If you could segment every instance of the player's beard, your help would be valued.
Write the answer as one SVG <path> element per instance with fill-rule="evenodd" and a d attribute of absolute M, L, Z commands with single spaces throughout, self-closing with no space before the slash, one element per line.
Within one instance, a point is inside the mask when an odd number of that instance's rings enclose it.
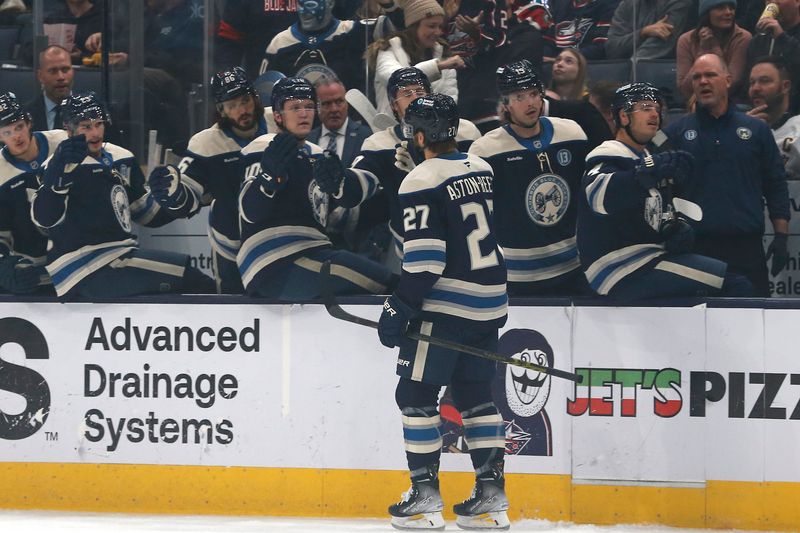
<path fill-rule="evenodd" d="M 240 130 L 248 130 L 254 127 L 255 123 L 255 115 L 248 113 L 239 117 L 235 123 L 236 128 Z"/>
<path fill-rule="evenodd" d="M 541 116 L 541 108 L 536 111 L 536 112 L 533 118 L 529 118 L 526 114 L 521 117 L 516 117 L 511 114 L 510 109 L 509 112 L 510 122 L 515 125 L 519 127 L 526 128 L 535 128 L 538 123 Z"/>

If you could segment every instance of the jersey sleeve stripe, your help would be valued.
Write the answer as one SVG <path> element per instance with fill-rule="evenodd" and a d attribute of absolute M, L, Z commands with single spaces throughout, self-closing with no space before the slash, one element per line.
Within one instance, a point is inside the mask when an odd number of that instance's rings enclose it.
<path fill-rule="evenodd" d="M 624 277 L 657 257 L 666 253 L 663 244 L 637 244 L 613 251 L 603 256 L 590 265 L 586 272 L 586 276 L 589 283 L 598 294 L 605 295 Z"/>
<path fill-rule="evenodd" d="M 586 194 L 590 206 L 595 213 L 603 215 L 609 214 L 605 208 L 605 195 L 609 184 L 613 174 L 599 172 L 601 165 L 598 165 L 587 174 L 594 177 L 593 181 L 586 186 Z"/>

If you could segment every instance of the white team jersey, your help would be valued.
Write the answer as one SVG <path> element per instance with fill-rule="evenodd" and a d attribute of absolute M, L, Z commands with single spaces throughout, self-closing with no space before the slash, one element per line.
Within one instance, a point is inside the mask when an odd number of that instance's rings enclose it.
<path fill-rule="evenodd" d="M 787 172 L 787 179 L 800 180 L 800 115 L 791 118 L 780 127 L 772 132 L 777 144 Z"/>

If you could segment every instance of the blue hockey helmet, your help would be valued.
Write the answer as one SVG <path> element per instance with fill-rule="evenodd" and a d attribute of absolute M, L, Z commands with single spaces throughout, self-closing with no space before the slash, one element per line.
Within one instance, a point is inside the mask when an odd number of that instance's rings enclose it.
<path fill-rule="evenodd" d="M 284 102 L 291 99 L 310 99 L 316 103 L 316 94 L 314 89 L 310 82 L 304 78 L 294 77 L 280 79 L 274 86 L 271 95 L 271 104 L 274 112 L 281 112 Z"/>
<path fill-rule="evenodd" d="M 231 69 L 218 72 L 211 78 L 211 88 L 215 104 L 220 104 L 231 99 L 248 94 L 255 96 L 256 92 L 253 86 L 248 79 L 244 69 L 238 66 Z"/>
<path fill-rule="evenodd" d="M 31 120 L 31 115 L 21 107 L 14 93 L 10 92 L 3 93 L 0 93 L 0 127 L 9 125 L 20 120 Z"/>
<path fill-rule="evenodd" d="M 451 96 L 436 93 L 418 98 L 408 105 L 403 120 L 403 136 L 411 140 L 416 132 L 422 131 L 425 137 L 425 143 L 439 142 L 454 139 L 458 133 L 459 119 L 457 105 Z"/>
<path fill-rule="evenodd" d="M 64 125 L 75 126 L 82 121 L 89 120 L 103 121 L 109 123 L 111 122 L 110 116 L 98 95 L 93 91 L 84 91 L 86 92 L 73 93 L 62 101 L 61 106 L 61 111 Z"/>
<path fill-rule="evenodd" d="M 394 71 L 389 78 L 387 85 L 387 94 L 389 101 L 393 101 L 396 97 L 397 92 L 402 88 L 413 85 L 421 85 L 429 95 L 432 91 L 430 81 L 423 71 L 415 67 L 406 67 Z"/>
<path fill-rule="evenodd" d="M 641 101 L 652 101 L 659 104 L 663 107 L 663 97 L 660 90 L 649 83 L 643 82 L 637 82 L 624 85 L 616 90 L 611 105 L 611 109 L 616 125 L 621 128 L 619 115 L 619 111 L 623 111 L 628 112 L 632 111 L 634 104 Z M 660 111 L 660 119 L 663 123 L 663 117 Z"/>
<path fill-rule="evenodd" d="M 544 94 L 544 87 L 531 62 L 525 59 L 500 66 L 496 71 L 496 77 L 497 87 L 499 94 L 504 96 L 517 91 L 535 89 Z"/>

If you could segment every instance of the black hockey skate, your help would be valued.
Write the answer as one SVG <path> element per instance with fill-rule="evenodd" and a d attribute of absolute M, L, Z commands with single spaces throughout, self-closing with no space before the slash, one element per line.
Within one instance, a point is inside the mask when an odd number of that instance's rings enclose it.
<path fill-rule="evenodd" d="M 491 466 L 491 471 L 478 477 L 470 498 L 459 504 L 454 505 L 453 509 L 457 517 L 456 523 L 459 528 L 469 530 L 506 530 L 510 528 L 510 522 L 506 512 L 509 507 L 509 503 L 505 493 L 504 486 L 505 482 L 502 462 Z"/>
<path fill-rule="evenodd" d="M 428 466 L 428 472 L 422 476 L 412 478 L 411 488 L 403 494 L 401 501 L 390 506 L 388 510 L 392 517 L 391 524 L 394 528 L 404 530 L 413 530 L 420 529 L 441 530 L 445 529 L 445 522 L 442 516 L 443 503 L 439 490 L 438 465 Z"/>

